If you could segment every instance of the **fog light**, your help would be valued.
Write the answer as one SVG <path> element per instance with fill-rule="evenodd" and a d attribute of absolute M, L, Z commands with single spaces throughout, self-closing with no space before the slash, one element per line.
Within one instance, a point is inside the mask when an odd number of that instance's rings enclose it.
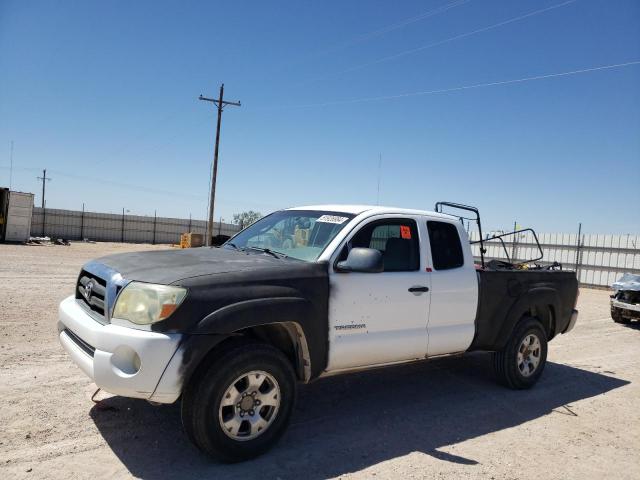
<path fill-rule="evenodd" d="M 131 376 L 136 374 L 141 368 L 141 360 L 138 354 L 134 350 L 127 346 L 119 346 L 114 352 L 111 357 L 111 363 L 115 373 L 121 376 Z"/>

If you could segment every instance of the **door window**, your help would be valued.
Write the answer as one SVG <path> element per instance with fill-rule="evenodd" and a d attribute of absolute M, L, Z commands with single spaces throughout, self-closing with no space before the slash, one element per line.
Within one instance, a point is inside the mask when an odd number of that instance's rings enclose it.
<path fill-rule="evenodd" d="M 384 272 L 414 271 L 419 269 L 419 242 L 416 222 L 409 219 L 387 219 L 371 223 L 363 227 L 348 243 L 340 256 L 339 260 L 346 259 L 349 249 L 356 247 L 360 247 L 377 249 L 383 254 Z"/>
<path fill-rule="evenodd" d="M 437 221 L 428 221 L 427 225 L 434 268 L 437 270 L 443 270 L 457 268 L 463 266 L 464 260 L 460 239 L 456 226 L 450 223 Z"/>

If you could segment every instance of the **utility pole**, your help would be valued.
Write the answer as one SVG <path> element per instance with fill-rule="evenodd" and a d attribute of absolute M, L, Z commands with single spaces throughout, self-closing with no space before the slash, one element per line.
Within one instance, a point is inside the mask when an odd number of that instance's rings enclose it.
<path fill-rule="evenodd" d="M 84 223 L 85 209 L 85 205 L 83 201 L 82 208 L 81 220 L 80 233 L 80 239 L 81 241 L 84 240 Z"/>
<path fill-rule="evenodd" d="M 157 210 L 154 210 L 154 215 L 153 234 L 153 239 L 152 244 L 155 245 L 156 241 L 156 236 L 157 218 Z"/>
<path fill-rule="evenodd" d="M 517 247 L 517 234 L 514 234 L 513 244 L 512 249 L 512 254 L 511 263 L 515 263 L 516 261 Z M 514 225 L 513 229 L 514 233 L 517 229 L 517 221 L 514 221 Z"/>
<path fill-rule="evenodd" d="M 44 169 L 43 172 L 43 176 L 41 177 L 37 177 L 38 180 L 42 180 L 42 194 L 41 205 L 44 210 L 45 207 L 45 189 L 46 181 L 51 181 L 52 179 L 51 178 L 46 176 L 46 169 Z"/>
<path fill-rule="evenodd" d="M 581 236 L 581 229 L 582 225 L 580 221 L 578 232 L 576 246 L 576 251 L 575 268 L 576 276 L 578 279 L 579 284 L 580 282 L 580 271 L 579 273 L 580 262 Z"/>
<path fill-rule="evenodd" d="M 125 209 L 123 206 L 122 212 L 121 231 L 121 243 L 124 243 L 124 237 L 125 219 Z"/>
<path fill-rule="evenodd" d="M 224 83 L 220 87 L 219 96 L 218 100 L 201 96 L 199 96 L 199 100 L 211 102 L 217 107 L 217 120 L 216 135 L 214 155 L 214 160 L 212 170 L 210 193 L 209 212 L 207 228 L 206 246 L 211 246 L 212 242 L 213 230 L 214 208 L 218 161 L 219 141 L 222 116 L 222 111 L 226 105 L 241 106 L 240 101 L 236 102 L 223 101 Z"/>
<path fill-rule="evenodd" d="M 37 177 L 38 180 L 42 180 L 42 213 L 43 217 L 42 232 L 42 236 L 46 235 L 45 234 L 45 225 L 46 217 L 45 204 L 46 206 L 45 197 L 45 190 L 46 182 L 52 180 L 51 178 L 46 176 L 46 169 L 44 169 L 43 172 L 43 176 L 41 177 Z"/>

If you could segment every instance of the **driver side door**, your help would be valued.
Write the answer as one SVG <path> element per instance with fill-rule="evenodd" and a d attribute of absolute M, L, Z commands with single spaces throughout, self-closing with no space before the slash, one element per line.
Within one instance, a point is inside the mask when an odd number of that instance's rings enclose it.
<path fill-rule="evenodd" d="M 329 332 L 329 348 L 328 371 L 390 363 L 425 358 L 428 344 L 427 329 L 430 299 L 429 284 L 430 279 L 425 270 L 425 259 L 420 247 L 420 238 L 426 235 L 418 218 L 399 215 L 385 215 L 372 218 L 354 230 L 341 248 L 330 269 Z M 384 271 L 379 273 L 336 272 L 335 263 L 346 258 L 350 249 L 356 247 L 375 248 L 383 254 Z"/>

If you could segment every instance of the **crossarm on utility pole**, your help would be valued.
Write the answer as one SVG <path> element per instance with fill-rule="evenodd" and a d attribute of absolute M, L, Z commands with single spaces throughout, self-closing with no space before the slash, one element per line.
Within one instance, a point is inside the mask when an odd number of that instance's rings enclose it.
<path fill-rule="evenodd" d="M 199 100 L 208 101 L 213 103 L 217 106 L 220 102 L 221 103 L 223 107 L 227 105 L 237 106 L 241 106 L 241 102 L 239 100 L 238 102 L 222 101 L 215 99 L 210 98 L 200 95 L 198 98 Z"/>

